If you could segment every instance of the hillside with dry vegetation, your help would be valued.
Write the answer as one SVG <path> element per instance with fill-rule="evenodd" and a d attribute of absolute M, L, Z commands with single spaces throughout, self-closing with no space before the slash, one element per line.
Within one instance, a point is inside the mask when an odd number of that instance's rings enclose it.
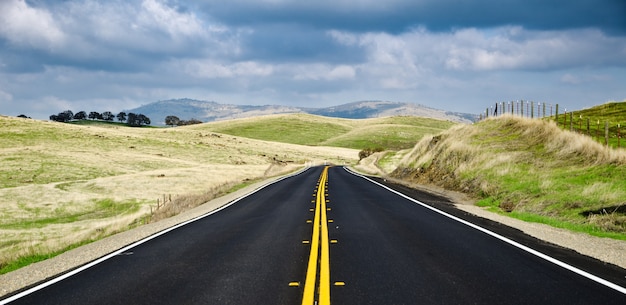
<path fill-rule="evenodd" d="M 545 223 L 591 234 L 626 239 L 626 152 L 622 149 L 607 148 L 585 135 L 560 129 L 554 122 L 507 116 L 483 120 L 473 125 L 457 125 L 437 135 L 424 137 L 412 150 L 403 152 L 390 176 L 415 183 L 434 185 L 466 193 L 477 199 L 479 204 L 492 210 L 525 220 Z"/>
<path fill-rule="evenodd" d="M 174 215 L 259 180 L 293 171 L 308 165 L 327 163 L 352 165 L 359 161 L 359 150 L 369 147 L 410 148 L 427 133 L 435 134 L 455 124 L 450 122 L 414 117 L 403 117 L 356 120 L 331 118 L 302 114 L 266 116 L 172 128 L 134 128 L 92 121 L 70 124 L 0 116 L 0 274 L 109 235 Z"/>
<path fill-rule="evenodd" d="M 358 150 L 320 146 L 315 147 L 263 141 L 212 132 L 199 125 L 175 128 L 134 128 L 112 125 L 89 125 L 85 126 L 0 116 L 0 269 L 6 272 L 14 268 L 11 264 L 18 261 L 17 266 L 45 258 L 68 249 L 138 225 L 177 213 L 182 209 L 201 204 L 214 197 L 256 180 L 295 170 L 310 164 L 329 162 L 340 164 L 351 164 L 358 160 Z"/>

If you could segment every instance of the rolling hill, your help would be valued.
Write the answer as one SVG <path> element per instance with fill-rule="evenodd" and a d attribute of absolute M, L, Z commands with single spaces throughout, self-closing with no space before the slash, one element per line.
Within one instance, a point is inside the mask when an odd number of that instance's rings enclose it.
<path fill-rule="evenodd" d="M 316 146 L 328 146 L 358 149 L 371 148 L 379 148 L 397 150 L 413 147 L 424 135 L 438 133 L 456 124 L 449 121 L 410 116 L 361 119 L 352 119 L 334 118 L 300 113 L 295 114 L 272 115 L 241 119 L 212 122 L 195 126 L 188 126 L 190 128 L 267 141 Z"/>
<path fill-rule="evenodd" d="M 8 272 L 32 262 L 51 257 L 66 250 L 157 219 L 156 207 L 168 198 L 168 206 L 157 211 L 175 211 L 203 203 L 234 188 L 312 164 L 332 163 L 339 164 L 356 164 L 363 145 L 384 145 L 391 148 L 411 147 L 426 133 L 438 133 L 454 123 L 414 117 L 381 118 L 358 120 L 333 118 L 299 113 L 265 116 L 170 128 L 133 128 L 123 125 L 89 120 L 86 125 L 52 122 L 0 116 L 0 196 L 3 200 L 0 212 L 0 273 Z"/>
<path fill-rule="evenodd" d="M 470 123 L 475 119 L 475 115 L 451 112 L 431 108 L 415 104 L 381 101 L 370 101 L 358 102 L 331 107 L 323 108 L 297 107 L 292 106 L 266 105 L 261 106 L 222 104 L 214 102 L 189 99 L 173 99 L 155 102 L 132 109 L 124 110 L 128 112 L 141 113 L 152 119 L 152 125 L 165 126 L 165 117 L 171 115 L 176 116 L 183 120 L 196 119 L 205 122 L 218 121 L 274 114 L 299 113 L 306 113 L 331 117 L 358 119 L 395 116 L 417 116 L 445 120 L 460 123 Z"/>
<path fill-rule="evenodd" d="M 411 183 L 432 185 L 469 194 L 481 205 L 494 211 L 525 220 L 539 222 L 595 235 L 626 239 L 626 151 L 607 147 L 596 142 L 589 136 L 561 129 L 552 121 L 505 116 L 480 121 L 471 125 L 457 125 L 437 135 L 425 137 L 410 151 L 397 158 L 389 176 Z"/>

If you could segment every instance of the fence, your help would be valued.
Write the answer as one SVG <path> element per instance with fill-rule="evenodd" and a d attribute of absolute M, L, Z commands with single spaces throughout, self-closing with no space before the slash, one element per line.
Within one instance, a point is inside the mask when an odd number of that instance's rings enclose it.
<path fill-rule="evenodd" d="M 623 117 L 619 118 L 612 117 L 610 121 L 603 117 L 598 117 L 588 116 L 585 111 L 572 111 L 568 112 L 566 108 L 563 108 L 563 113 L 559 113 L 559 104 L 537 103 L 530 101 L 518 100 L 520 101 L 502 102 L 498 102 L 493 106 L 486 108 L 485 112 L 479 115 L 479 119 L 482 120 L 489 117 L 495 117 L 505 115 L 511 115 L 530 118 L 545 119 L 555 121 L 558 126 L 568 130 L 589 136 L 593 138 L 600 143 L 615 148 L 619 148 L 626 145 L 621 139 L 622 135 L 621 131 L 622 121 L 626 121 L 626 112 Z"/>

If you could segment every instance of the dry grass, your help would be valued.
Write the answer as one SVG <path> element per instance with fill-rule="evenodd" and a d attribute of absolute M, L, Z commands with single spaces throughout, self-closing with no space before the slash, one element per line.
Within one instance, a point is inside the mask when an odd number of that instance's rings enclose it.
<path fill-rule="evenodd" d="M 254 140 L 207 131 L 200 126 L 173 128 L 133 128 L 102 126 L 82 126 L 5 117 L 0 118 L 0 266 L 23 256 L 53 252 L 64 249 L 73 244 L 96 239 L 141 224 L 156 206 L 156 200 L 164 195 L 180 198 L 196 198 L 192 205 L 200 203 L 213 190 L 240 184 L 252 179 L 268 177 L 309 164 L 328 162 L 340 164 L 352 164 L 358 160 L 358 150 L 333 147 L 314 147 Z"/>
<path fill-rule="evenodd" d="M 458 125 L 435 136 L 424 137 L 399 163 L 393 176 L 421 183 L 431 184 L 468 193 L 481 200 L 480 204 L 496 207 L 504 211 L 524 217 L 531 214 L 585 227 L 581 230 L 596 234 L 594 231 L 615 232 L 626 235 L 626 215 L 617 211 L 611 215 L 594 212 L 607 207 L 623 206 L 626 201 L 626 151 L 604 147 L 586 136 L 560 129 L 552 122 L 505 116 L 483 121 L 473 125 Z"/>

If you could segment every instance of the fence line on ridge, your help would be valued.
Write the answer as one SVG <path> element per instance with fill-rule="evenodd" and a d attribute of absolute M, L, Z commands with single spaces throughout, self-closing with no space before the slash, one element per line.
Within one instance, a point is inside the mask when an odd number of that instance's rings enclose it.
<path fill-rule="evenodd" d="M 531 101 L 517 100 L 519 101 L 501 102 L 494 103 L 494 106 L 487 107 L 485 111 L 479 115 L 479 121 L 491 117 L 497 117 L 505 115 L 510 115 L 534 119 L 547 119 L 555 122 L 561 128 L 589 136 L 593 138 L 598 142 L 607 146 L 615 148 L 621 148 L 623 140 L 621 142 L 622 134 L 621 129 L 623 123 L 619 118 L 616 123 L 608 120 L 589 117 L 583 117 L 582 111 L 578 114 L 574 111 L 567 112 L 567 108 L 561 108 L 563 112 L 561 114 L 559 104 L 544 103 Z M 626 117 L 622 120 L 626 121 Z"/>

